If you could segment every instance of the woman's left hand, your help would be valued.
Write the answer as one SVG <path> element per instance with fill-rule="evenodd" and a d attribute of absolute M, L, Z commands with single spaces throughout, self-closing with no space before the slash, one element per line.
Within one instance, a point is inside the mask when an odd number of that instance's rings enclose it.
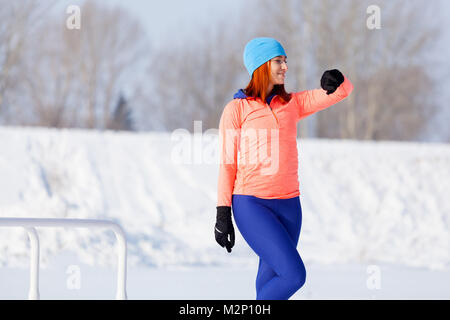
<path fill-rule="evenodd" d="M 344 77 L 342 73 L 338 70 L 336 69 L 332 69 L 334 70 L 328 70 L 323 73 L 321 80 L 321 85 L 322 89 L 326 90 L 328 95 L 334 93 L 339 86 L 344 82 Z"/>
<path fill-rule="evenodd" d="M 235 233 L 232 221 L 231 207 L 227 206 L 217 206 L 217 211 L 215 229 L 215 238 L 217 242 L 220 246 L 225 247 L 230 254 L 235 243 Z"/>

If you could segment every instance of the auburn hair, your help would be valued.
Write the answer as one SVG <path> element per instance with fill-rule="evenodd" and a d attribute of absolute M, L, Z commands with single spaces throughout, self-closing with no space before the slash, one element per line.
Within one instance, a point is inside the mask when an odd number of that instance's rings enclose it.
<path fill-rule="evenodd" d="M 270 72 L 271 61 L 269 60 L 255 70 L 249 83 L 244 91 L 247 96 L 250 96 L 255 98 L 259 97 L 264 102 L 266 102 L 267 97 L 273 94 L 279 95 L 284 104 L 285 103 L 289 102 L 291 98 L 291 95 L 285 91 L 284 84 L 278 85 L 274 85 L 272 91 L 268 94 L 266 92 L 270 82 L 271 73 Z"/>

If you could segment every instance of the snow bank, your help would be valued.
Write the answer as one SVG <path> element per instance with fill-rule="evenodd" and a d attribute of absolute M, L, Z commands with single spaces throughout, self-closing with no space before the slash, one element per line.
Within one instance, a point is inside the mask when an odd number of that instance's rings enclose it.
<path fill-rule="evenodd" d="M 0 217 L 41 217 L 110 219 L 122 225 L 128 236 L 128 264 L 157 267 L 172 266 L 217 266 L 230 265 L 255 268 L 255 256 L 238 232 L 234 252 L 229 254 L 215 243 L 213 232 L 215 217 L 217 174 L 217 136 L 161 133 L 126 133 L 34 128 L 0 128 Z M 299 143 L 299 174 L 303 221 L 298 250 L 306 263 L 392 263 L 409 266 L 441 269 L 449 267 L 450 173 L 450 146 L 443 144 L 338 141 L 301 139 Z M 41 261 L 44 267 L 49 259 L 64 250 L 74 251 L 83 263 L 105 265 L 115 264 L 115 240 L 112 232 L 56 228 L 39 228 L 41 243 Z M 26 233 L 19 228 L 0 228 L 0 266 L 27 266 L 29 253 Z"/>

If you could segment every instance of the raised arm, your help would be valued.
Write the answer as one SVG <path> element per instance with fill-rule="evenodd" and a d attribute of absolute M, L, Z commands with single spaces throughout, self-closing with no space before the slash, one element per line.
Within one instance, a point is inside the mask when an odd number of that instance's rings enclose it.
<path fill-rule="evenodd" d="M 297 120 L 300 120 L 304 118 L 317 112 L 327 108 L 339 102 L 345 98 L 351 93 L 353 89 L 353 85 L 348 78 L 343 75 L 343 82 L 337 88 L 333 93 L 327 94 L 328 90 L 320 89 L 306 90 L 301 92 L 293 93 L 293 98 L 296 104 L 297 110 Z"/>

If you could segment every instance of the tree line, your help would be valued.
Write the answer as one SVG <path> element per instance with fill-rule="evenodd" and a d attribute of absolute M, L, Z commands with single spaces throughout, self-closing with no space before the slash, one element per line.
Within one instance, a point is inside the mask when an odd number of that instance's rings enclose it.
<path fill-rule="evenodd" d="M 340 0 L 338 6 L 334 0 L 261 0 L 245 1 L 245 8 L 231 17 L 218 18 L 206 26 L 199 25 L 191 35 L 173 42 L 170 35 L 160 47 L 155 47 L 141 22 L 124 8 L 97 1 L 85 1 L 81 6 L 81 29 L 69 30 L 65 23 L 66 15 L 49 14 L 58 3 L 33 0 L 0 1 L 0 124 L 76 128 L 123 130 L 174 130 L 180 128 L 192 130 L 194 121 L 201 120 L 203 129 L 217 128 L 223 108 L 237 90 L 246 86 L 249 80 L 242 61 L 243 48 L 250 39 L 257 36 L 270 36 L 278 39 L 287 51 L 289 68 L 286 86 L 289 92 L 320 88 L 320 76 L 325 70 L 337 68 L 349 77 L 355 88 L 351 96 L 340 104 L 300 121 L 298 136 L 303 137 L 378 140 L 420 140 L 426 133 L 439 110 L 432 71 L 438 68 L 430 54 L 440 38 L 440 22 L 432 18 L 439 5 L 419 0 L 403 1 L 379 1 L 382 27 L 373 30 L 367 27 L 369 0 Z M 446 140 L 450 142 L 450 134 L 441 128 Z"/>

